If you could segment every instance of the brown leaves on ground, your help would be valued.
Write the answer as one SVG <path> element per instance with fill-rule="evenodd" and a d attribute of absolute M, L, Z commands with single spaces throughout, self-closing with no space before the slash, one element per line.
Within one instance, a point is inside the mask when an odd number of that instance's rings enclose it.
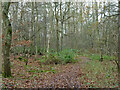
<path fill-rule="evenodd" d="M 77 63 L 71 63 L 64 65 L 60 64 L 56 65 L 43 65 L 39 64 L 39 61 L 34 61 L 33 56 L 33 58 L 29 58 L 28 66 L 25 66 L 25 63 L 16 59 L 16 60 L 11 59 L 12 65 L 12 72 L 13 78 L 3 78 L 3 87 L 12 88 L 84 88 L 95 87 L 97 83 L 98 82 L 94 81 L 87 76 L 87 74 L 81 69 L 83 69 L 82 66 L 88 62 L 89 62 L 88 58 L 84 57 L 81 57 L 81 59 L 85 59 Z M 52 69 L 50 68 L 55 68 L 53 69 L 57 72 L 56 73 L 52 72 L 47 72 L 48 71 Z M 42 71 L 46 70 L 46 72 L 41 72 L 38 71 Z"/>

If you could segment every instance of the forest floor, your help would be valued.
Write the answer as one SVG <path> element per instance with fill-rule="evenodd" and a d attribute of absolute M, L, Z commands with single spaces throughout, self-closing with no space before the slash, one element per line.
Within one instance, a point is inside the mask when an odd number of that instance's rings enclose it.
<path fill-rule="evenodd" d="M 42 64 L 37 61 L 39 60 L 34 61 L 33 58 L 30 58 L 27 66 L 26 67 L 25 63 L 19 60 L 14 60 L 12 56 L 11 58 L 11 63 L 12 77 L 10 78 L 3 78 L 3 87 L 6 88 L 90 88 L 118 88 L 118 83 L 117 85 L 118 80 L 116 66 L 114 62 L 110 61 L 102 61 L 104 62 L 94 61 L 90 60 L 88 57 L 82 56 L 78 56 L 77 59 L 79 59 L 79 62 L 75 63 L 69 63 L 64 65 L 62 64 L 52 65 L 54 64 L 48 65 Z M 109 66 L 111 65 L 112 67 Z"/>
<path fill-rule="evenodd" d="M 2 74 L 0 74 L 0 89 L 2 86 Z"/>

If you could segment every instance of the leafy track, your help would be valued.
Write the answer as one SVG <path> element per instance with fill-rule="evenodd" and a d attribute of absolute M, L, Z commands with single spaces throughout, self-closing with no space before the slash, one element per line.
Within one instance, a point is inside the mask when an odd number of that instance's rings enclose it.
<path fill-rule="evenodd" d="M 24 72 L 26 71 L 23 65 L 24 63 L 21 62 L 17 60 L 11 60 L 15 63 L 14 64 L 12 69 L 14 76 L 13 78 L 4 78 L 3 81 L 3 87 L 14 88 L 82 88 L 95 87 L 96 83 L 97 84 L 96 82 L 91 80 L 83 70 L 85 69 L 81 68 L 88 62 L 90 61 L 90 59 L 86 57 L 82 57 L 82 56 L 77 59 L 82 59 L 77 63 L 71 63 L 64 65 L 60 65 L 50 66 L 53 67 L 56 71 L 58 73 L 48 72 L 42 72 L 44 73 L 37 72 L 39 73 L 31 72 Z M 47 65 L 44 65 L 44 68 L 39 65 L 38 62 L 34 61 L 31 59 L 30 59 L 28 64 L 30 65 L 34 65 L 29 69 L 32 69 L 32 67 L 35 67 L 39 69 L 46 69 L 47 67 Z"/>

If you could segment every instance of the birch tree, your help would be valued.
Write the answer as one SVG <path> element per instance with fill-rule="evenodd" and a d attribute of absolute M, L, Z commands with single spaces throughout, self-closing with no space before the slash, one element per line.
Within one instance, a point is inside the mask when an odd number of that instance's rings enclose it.
<path fill-rule="evenodd" d="M 47 53 L 49 53 L 50 43 L 51 34 L 53 29 L 53 15 L 52 4 L 50 4 L 49 17 L 51 18 L 49 19 L 50 23 L 48 33 L 48 42 L 47 49 Z"/>

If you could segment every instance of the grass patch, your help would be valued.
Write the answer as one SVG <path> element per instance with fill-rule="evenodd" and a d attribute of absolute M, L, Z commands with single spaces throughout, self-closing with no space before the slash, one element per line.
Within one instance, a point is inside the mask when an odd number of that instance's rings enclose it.
<path fill-rule="evenodd" d="M 88 57 L 92 60 L 100 60 L 100 54 L 91 54 L 87 55 L 89 54 L 84 55 Z M 103 60 L 115 60 L 117 58 L 114 56 L 103 55 Z"/>

